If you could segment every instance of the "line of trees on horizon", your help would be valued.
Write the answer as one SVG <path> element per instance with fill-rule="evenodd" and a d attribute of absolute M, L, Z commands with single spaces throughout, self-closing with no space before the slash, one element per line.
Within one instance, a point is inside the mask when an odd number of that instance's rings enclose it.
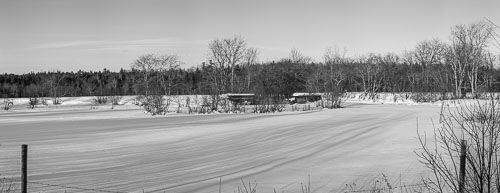
<path fill-rule="evenodd" d="M 371 96 L 379 92 L 437 92 L 441 93 L 452 92 L 456 98 L 462 98 L 467 91 L 475 95 L 481 92 L 500 92 L 500 71 L 499 67 L 500 57 L 491 48 L 500 46 L 495 29 L 499 27 L 488 21 L 483 21 L 465 25 L 458 25 L 451 28 L 450 43 L 437 39 L 421 41 L 412 50 L 400 55 L 392 53 L 378 54 L 372 53 L 356 57 L 346 57 L 346 49 L 332 48 L 326 49 L 321 62 L 315 62 L 309 57 L 304 55 L 297 49 L 293 48 L 288 57 L 273 62 L 258 62 L 258 50 L 248 46 L 246 40 L 239 36 L 212 40 L 209 44 L 207 61 L 195 67 L 185 69 L 180 67 L 182 63 L 176 55 L 164 54 L 149 54 L 138 57 L 129 68 L 114 72 L 105 69 L 101 71 L 55 72 L 33 72 L 25 74 L 0 74 L 0 98 L 29 97 L 67 97 L 90 96 L 143 95 L 155 94 L 170 95 L 185 95 L 200 94 L 217 96 L 224 93 L 254 93 L 259 95 L 288 97 L 295 92 L 365 92 Z"/>

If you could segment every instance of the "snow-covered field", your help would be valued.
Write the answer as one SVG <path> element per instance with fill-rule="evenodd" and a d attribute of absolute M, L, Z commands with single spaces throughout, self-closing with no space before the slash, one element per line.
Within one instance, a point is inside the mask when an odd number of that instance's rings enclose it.
<path fill-rule="evenodd" d="M 12 111 L 0 111 L 0 176 L 5 177 L 20 177 L 20 144 L 29 144 L 29 181 L 64 186 L 82 188 L 76 189 L 30 183 L 30 192 L 90 192 L 89 188 L 119 192 L 197 192 L 209 193 L 219 191 L 219 180 L 222 179 L 222 192 L 233 192 L 241 185 L 241 180 L 257 184 L 257 192 L 283 192 L 301 192 L 301 183 L 306 183 L 311 175 L 311 191 L 316 192 L 338 192 L 347 184 L 357 183 L 356 189 L 369 189 L 373 184 L 373 179 L 385 173 L 394 185 L 418 183 L 426 171 L 419 163 L 413 152 L 419 146 L 416 132 L 418 119 L 420 130 L 430 132 L 432 128 L 431 118 L 438 121 L 439 104 L 416 105 L 402 104 L 362 104 L 350 102 L 342 109 L 279 113 L 273 114 L 232 114 L 148 116 L 133 105 L 123 105 L 113 109 L 105 105 L 92 110 L 85 101 L 90 99 L 81 98 L 79 102 L 68 99 L 60 106 L 49 106 L 31 110 L 18 106 Z"/>

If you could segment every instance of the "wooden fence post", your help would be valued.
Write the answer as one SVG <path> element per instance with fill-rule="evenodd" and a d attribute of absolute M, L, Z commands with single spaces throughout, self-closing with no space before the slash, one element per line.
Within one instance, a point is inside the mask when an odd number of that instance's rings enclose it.
<path fill-rule="evenodd" d="M 28 154 L 27 149 L 28 151 L 28 145 L 26 144 L 22 144 L 22 166 L 21 171 L 22 169 L 21 184 L 21 193 L 27 193 L 27 158 Z"/>
<path fill-rule="evenodd" d="M 459 193 L 464 193 L 465 179 L 466 171 L 465 173 L 466 167 L 465 169 L 466 163 L 467 145 L 467 144 L 466 140 L 461 140 L 461 149 L 460 160 L 460 164 L 459 188 Z"/>

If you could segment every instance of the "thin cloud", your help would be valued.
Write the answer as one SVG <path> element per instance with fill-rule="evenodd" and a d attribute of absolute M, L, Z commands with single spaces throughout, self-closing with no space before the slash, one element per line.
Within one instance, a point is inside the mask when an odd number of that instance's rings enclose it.
<path fill-rule="evenodd" d="M 157 39 L 152 39 L 130 40 L 122 40 L 100 41 L 70 41 L 50 43 L 37 45 L 32 49 L 65 49 L 70 48 L 74 49 L 95 50 L 120 50 L 135 49 L 158 48 L 176 48 L 197 45 L 202 45 L 207 44 L 208 40 L 183 40 L 175 38 L 159 38 Z"/>
<path fill-rule="evenodd" d="M 54 49 L 63 48 L 76 47 L 93 45 L 97 45 L 103 43 L 103 41 L 67 41 L 63 42 L 59 42 L 42 44 L 36 46 L 31 49 Z"/>

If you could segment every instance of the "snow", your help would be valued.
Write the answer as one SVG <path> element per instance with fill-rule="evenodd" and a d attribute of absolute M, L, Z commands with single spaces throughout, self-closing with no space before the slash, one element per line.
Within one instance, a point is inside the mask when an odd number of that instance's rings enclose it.
<path fill-rule="evenodd" d="M 35 109 L 28 109 L 29 99 L 27 98 L 17 98 L 11 99 L 14 103 L 13 112 L 55 111 L 58 111 L 80 109 L 106 110 L 113 109 L 141 109 L 141 107 L 134 104 L 134 102 L 137 96 L 122 96 L 119 105 L 103 104 L 93 104 L 96 97 L 92 96 L 86 97 L 61 97 L 62 104 L 54 105 L 51 98 L 45 98 L 47 105 L 37 105 Z M 342 99 L 343 103 L 350 104 L 354 103 L 371 104 L 383 104 L 428 105 L 440 105 L 444 101 L 439 101 L 443 98 L 451 98 L 454 93 L 445 93 L 443 97 L 443 93 L 377 93 L 371 96 L 367 93 L 361 92 L 348 92 L 343 95 Z M 173 113 L 178 111 L 182 113 L 187 113 L 187 106 L 194 107 L 201 107 L 205 99 L 206 100 L 210 101 L 210 96 L 206 95 L 174 95 L 166 97 L 170 102 L 169 111 Z M 320 101 L 308 104 L 295 104 L 293 109 L 290 104 L 284 108 L 288 110 L 297 109 L 305 109 L 304 105 L 309 106 L 314 105 L 315 109 L 320 106 Z M 430 102 L 421 103 L 420 101 L 415 101 L 416 96 L 428 99 Z M 229 95 L 238 96 L 248 96 L 253 94 L 239 94 L 229 93 L 222 96 L 223 98 Z M 308 93 L 295 93 L 294 96 L 310 95 Z M 492 97 L 500 98 L 500 93 L 493 93 Z M 3 104 L 6 99 L 0 99 L 0 104 Z M 472 98 L 472 96 L 469 92 L 466 97 Z M 254 107 L 248 105 L 246 109 L 251 109 Z M 320 93 L 312 93 L 316 95 L 323 95 Z M 484 98 L 488 98 L 490 96 L 481 96 Z M 189 105 L 185 103 L 189 100 Z"/>
<path fill-rule="evenodd" d="M 318 95 L 322 95 L 322 93 L 293 93 L 292 97 L 293 96 L 294 97 L 301 96 L 305 96 Z"/>
<path fill-rule="evenodd" d="M 228 94 L 226 94 L 222 95 L 227 97 L 228 96 L 255 96 L 255 94 L 249 93 L 226 93 Z"/>
<path fill-rule="evenodd" d="M 417 183 L 426 171 L 412 152 L 419 147 L 416 131 L 418 126 L 422 132 L 432 132 L 431 118 L 438 121 L 439 105 L 412 105 L 408 102 L 401 105 L 375 104 L 359 104 L 354 100 L 346 102 L 347 107 L 343 109 L 290 112 L 270 114 L 228 114 L 151 116 L 143 114 L 138 107 L 132 104 L 133 97 L 123 97 L 124 104 L 112 109 L 110 105 L 99 105 L 97 110 L 89 109 L 92 97 L 63 98 L 63 105 L 26 109 L 19 99 L 13 111 L 0 111 L 0 174 L 4 177 L 19 177 L 20 163 L 20 144 L 29 144 L 29 181 L 85 188 L 130 192 L 218 192 L 219 177 L 222 179 L 222 192 L 233 192 L 241 183 L 241 177 L 246 182 L 257 183 L 258 192 L 272 192 L 274 188 L 279 192 L 300 192 L 301 186 L 311 175 L 311 191 L 316 192 L 339 192 L 346 184 L 356 183 L 361 190 L 364 184 L 370 185 L 375 177 L 384 172 L 396 184 L 403 183 L 408 184 Z M 83 190 L 58 188 L 30 184 L 31 192 L 87 192 Z M 384 102 L 391 101 L 385 97 Z"/>

